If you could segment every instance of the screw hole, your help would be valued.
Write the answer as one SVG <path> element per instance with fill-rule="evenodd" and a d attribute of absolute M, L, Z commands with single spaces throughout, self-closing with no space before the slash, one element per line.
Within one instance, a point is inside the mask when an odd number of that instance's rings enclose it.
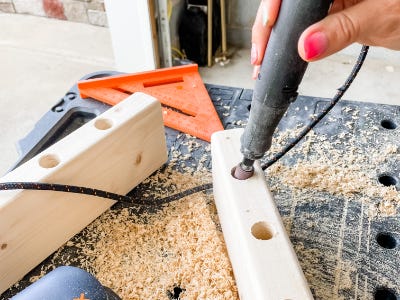
<path fill-rule="evenodd" d="M 251 104 L 247 105 L 247 110 L 250 111 L 251 109 Z"/>
<path fill-rule="evenodd" d="M 252 235 L 257 239 L 262 240 L 267 240 L 272 239 L 275 233 L 275 232 L 271 225 L 270 225 L 266 222 L 262 221 L 256 223 L 252 226 L 251 231 Z"/>
<path fill-rule="evenodd" d="M 386 249 L 394 249 L 397 245 L 397 239 L 390 233 L 386 232 L 382 232 L 377 234 L 376 239 L 377 243 L 382 247 Z"/>
<path fill-rule="evenodd" d="M 398 298 L 393 290 L 390 289 L 385 287 L 380 287 L 375 290 L 374 296 L 374 300 L 397 300 Z"/>
<path fill-rule="evenodd" d="M 101 130 L 105 130 L 111 128 L 113 124 L 111 120 L 107 119 L 100 119 L 96 120 L 94 125 L 97 129 Z"/>
<path fill-rule="evenodd" d="M 386 129 L 392 130 L 397 128 L 397 127 L 396 123 L 389 119 L 385 119 L 381 121 L 381 126 Z"/>
<path fill-rule="evenodd" d="M 398 182 L 398 179 L 395 177 L 391 175 L 387 174 L 381 174 L 383 175 L 379 175 L 378 179 L 379 183 L 380 183 L 385 186 L 396 186 Z"/>

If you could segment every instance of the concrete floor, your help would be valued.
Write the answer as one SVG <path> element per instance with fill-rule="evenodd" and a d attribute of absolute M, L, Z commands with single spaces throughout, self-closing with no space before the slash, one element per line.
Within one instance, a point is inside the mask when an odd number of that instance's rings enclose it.
<path fill-rule="evenodd" d="M 99 70 L 114 70 L 114 61 L 108 29 L 84 24 L 23 15 L 0 14 L 0 64 L 2 72 L 0 83 L 0 156 L 0 174 L 5 173 L 19 157 L 14 144 L 29 132 L 44 113 L 48 111 L 71 86 L 84 75 Z M 379 103 L 400 104 L 400 52 L 389 51 L 381 49 L 372 49 L 360 74 L 345 96 L 346 99 L 367 101 Z M 300 94 L 311 96 L 330 97 L 335 93 L 335 89 L 341 85 L 349 73 L 355 60 L 355 54 L 360 47 L 352 47 L 320 62 L 311 63 L 300 88 Z M 223 67 L 216 65 L 211 68 L 201 68 L 200 73 L 204 82 L 252 89 L 253 83 L 251 76 L 252 68 L 249 63 L 249 49 L 242 49 L 233 52 L 231 62 Z"/>

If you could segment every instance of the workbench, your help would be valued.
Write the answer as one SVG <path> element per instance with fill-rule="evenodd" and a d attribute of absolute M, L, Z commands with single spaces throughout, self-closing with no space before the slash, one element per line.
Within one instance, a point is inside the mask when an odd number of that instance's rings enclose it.
<path fill-rule="evenodd" d="M 267 180 L 292 243 L 315 299 L 396 299 L 400 294 L 400 280 L 398 273 L 400 262 L 400 197 L 398 191 L 400 187 L 400 107 L 395 106 L 343 100 L 326 116 L 302 142 L 266 171 Z M 17 166 L 102 112 L 108 110 L 109 106 L 90 99 L 86 100 L 80 99 L 76 84 L 50 110 L 37 124 L 33 131 L 19 142 L 21 156 Z M 208 143 L 166 127 L 167 144 L 169 151 L 169 162 L 173 161 L 174 170 L 184 174 L 189 169 L 211 173 L 210 147 Z M 208 84 L 207 89 L 225 129 L 245 126 L 251 105 L 252 90 L 233 87 L 217 86 Z M 328 104 L 327 99 L 299 96 L 289 109 L 278 128 L 271 152 L 277 152 L 287 143 L 317 114 Z M 47 272 L 56 266 L 69 264 L 91 270 L 90 266 L 74 258 L 81 255 L 75 245 L 86 237 L 84 232 L 74 237 L 72 242 L 67 244 L 22 279 L 19 284 L 4 293 L 0 299 L 7 299 L 28 285 L 31 278 Z M 171 171 L 165 167 L 129 193 L 134 197 L 159 197 L 159 190 L 155 188 L 160 181 L 160 173 Z M 114 72 L 100 72 L 87 75 L 83 79 L 108 76 Z M 116 214 L 130 205 L 118 202 L 112 209 Z M 176 190 L 164 182 L 163 186 L 165 195 Z M 155 213 L 136 208 L 133 213 L 137 215 Z M 211 179 L 206 176 L 205 182 Z"/>

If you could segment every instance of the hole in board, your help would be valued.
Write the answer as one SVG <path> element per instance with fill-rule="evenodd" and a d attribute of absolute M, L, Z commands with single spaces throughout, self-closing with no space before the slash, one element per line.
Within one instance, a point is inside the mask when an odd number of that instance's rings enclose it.
<path fill-rule="evenodd" d="M 59 158 L 55 155 L 51 154 L 46 154 L 48 155 L 45 155 L 39 159 L 39 165 L 44 168 L 53 168 L 57 166 L 60 162 Z"/>
<path fill-rule="evenodd" d="M 251 232 L 253 236 L 257 239 L 262 240 L 267 240 L 272 239 L 275 233 L 273 228 L 267 222 L 263 221 L 253 224 L 251 231 Z"/>
<path fill-rule="evenodd" d="M 8 243 L 3 243 L 2 245 L 1 243 L 0 249 L 2 250 L 6 249 L 8 245 L 6 244 Z"/>
<path fill-rule="evenodd" d="M 380 183 L 385 186 L 393 186 L 397 185 L 398 181 L 399 180 L 395 177 L 391 175 L 387 174 L 381 174 L 383 175 L 379 175 L 378 179 L 379 183 Z"/>
<path fill-rule="evenodd" d="M 396 123 L 389 119 L 385 119 L 381 121 L 381 126 L 386 129 L 392 130 L 397 128 L 397 127 Z"/>
<path fill-rule="evenodd" d="M 377 234 L 376 239 L 377 243 L 382 247 L 386 249 L 394 249 L 397 245 L 397 240 L 394 235 L 388 232 L 382 232 Z"/>
<path fill-rule="evenodd" d="M 107 119 L 100 119 L 96 120 L 94 125 L 97 129 L 102 130 L 106 130 L 112 127 L 113 124 L 111 120 Z"/>
<path fill-rule="evenodd" d="M 251 104 L 247 105 L 247 110 L 250 111 L 251 109 Z"/>
<path fill-rule="evenodd" d="M 390 289 L 385 287 L 380 287 L 375 290 L 374 296 L 374 300 L 397 300 L 398 298 L 393 290 Z"/>

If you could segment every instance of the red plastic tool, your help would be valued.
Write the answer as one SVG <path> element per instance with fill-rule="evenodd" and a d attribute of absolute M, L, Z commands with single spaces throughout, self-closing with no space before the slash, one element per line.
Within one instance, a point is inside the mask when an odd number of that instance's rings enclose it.
<path fill-rule="evenodd" d="M 94 79 L 78 82 L 78 87 L 82 98 L 86 98 L 90 97 L 108 104 L 114 105 L 123 100 L 131 94 L 137 92 L 143 92 L 157 98 L 161 103 L 163 107 L 164 125 L 189 134 L 210 142 L 212 133 L 223 130 L 222 124 L 199 74 L 197 64 L 181 66 L 125 75 L 119 75 L 102 78 Z"/>

